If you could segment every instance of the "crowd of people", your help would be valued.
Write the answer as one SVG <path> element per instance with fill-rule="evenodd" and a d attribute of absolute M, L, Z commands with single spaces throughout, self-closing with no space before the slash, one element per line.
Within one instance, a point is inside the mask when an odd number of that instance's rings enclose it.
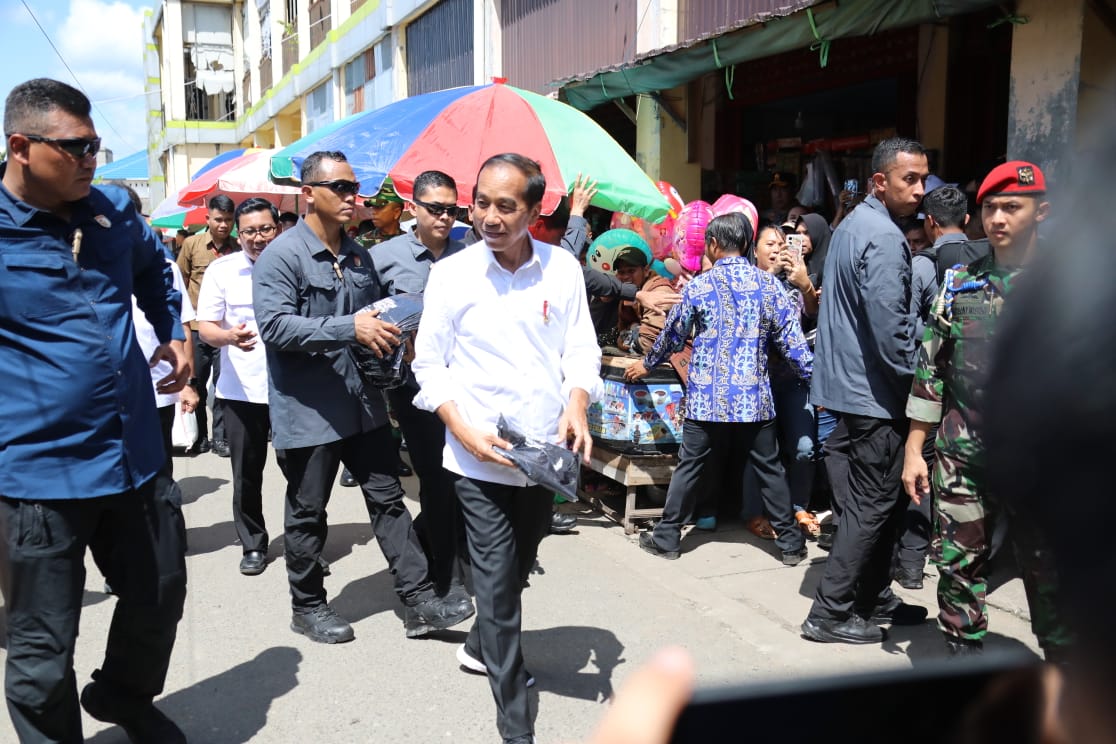
<path fill-rule="evenodd" d="M 991 169 L 977 190 L 975 215 L 963 191 L 931 180 L 925 150 L 916 141 L 893 137 L 876 146 L 868 195 L 835 224 L 815 213 L 792 214 L 787 178 L 772 178 L 772 213 L 744 207 L 709 221 L 702 264 L 663 278 L 641 236 L 628 230 L 594 231 L 586 217 L 596 184 L 580 176 L 557 214 L 540 214 L 545 182 L 537 162 L 517 153 L 496 154 L 480 167 L 474 192 L 464 196 L 447 173 L 425 171 L 405 201 L 389 183 L 369 200 L 374 224 L 349 234 L 361 188 L 343 152 L 314 152 L 300 166 L 302 216 L 289 225 L 267 199 L 210 198 L 206 232 L 175 238 L 175 260 L 122 188 L 90 186 L 99 143 L 83 93 L 44 78 L 15 87 L 5 105 L 8 159 L 0 168 L 2 375 L 33 386 L 32 396 L 1 385 L 7 430 L 0 458 L 8 707 L 21 742 L 81 741 L 79 701 L 72 663 L 88 547 L 118 598 L 104 663 L 80 694 L 80 705 L 96 719 L 120 724 L 134 742 L 185 742 L 183 733 L 151 703 L 162 690 L 186 591 L 181 495 L 173 479 L 170 434 L 175 405 L 198 416 L 198 452 L 208 447 L 230 460 L 241 574 L 258 576 L 268 564 L 262 485 L 269 444 L 285 478 L 283 540 L 294 631 L 322 644 L 351 642 L 354 629 L 330 606 L 325 589 L 326 510 L 335 480 L 359 488 L 404 611 L 404 634 L 413 639 L 475 619 L 456 656 L 464 669 L 488 676 L 504 743 L 534 741 L 527 688 L 534 684 L 520 647 L 522 591 L 544 535 L 572 526 L 553 510 L 554 496 L 515 467 L 496 422 L 504 419 L 530 440 L 565 443 L 588 465 L 593 445 L 587 411 L 600 394 L 601 340 L 632 357 L 624 378 L 633 385 L 662 364 L 676 370 L 686 389 L 681 443 L 662 518 L 638 543 L 652 556 L 679 559 L 686 525 L 715 530 L 721 501 L 743 507 L 752 531 L 775 540 L 787 567 L 806 560 L 808 539 L 831 551 L 801 635 L 818 642 L 874 643 L 885 637 L 882 625 L 924 623 L 928 609 L 904 603 L 889 585 L 920 586 L 927 555 L 940 572 L 938 624 L 951 654 L 979 654 L 988 625 L 985 599 L 994 524 L 1006 518 L 1032 607 L 1033 628 L 1048 659 L 1062 661 L 1073 640 L 1058 609 L 1052 554 L 1044 534 L 988 486 L 981 426 L 996 319 L 1039 244 L 1038 227 L 1049 214 L 1044 174 L 1037 164 L 1015 161 Z M 385 359 L 404 349 L 402 378 L 387 391 L 367 384 L 355 348 Z M 384 298 L 422 295 L 422 321 L 413 336 L 381 318 Z M 413 520 L 402 498 L 399 429 L 419 481 L 420 515 Z M 594 270 L 584 256 L 598 240 L 615 250 L 611 270 Z M 816 523 L 820 481 L 834 517 L 831 531 Z M 472 223 L 461 240 L 452 236 L 462 202 Z M 974 243 L 963 234 L 969 220 L 979 220 L 988 239 Z M 416 217 L 413 231 L 399 226 L 404 206 Z"/>

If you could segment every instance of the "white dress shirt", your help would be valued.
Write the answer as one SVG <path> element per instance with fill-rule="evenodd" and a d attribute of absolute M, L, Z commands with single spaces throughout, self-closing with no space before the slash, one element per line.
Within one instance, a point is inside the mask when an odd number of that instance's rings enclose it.
<path fill-rule="evenodd" d="M 155 331 L 139 307 L 135 297 L 133 295 L 133 322 L 138 343 L 145 359 L 149 359 L 160 344 Z M 162 408 L 176 403 L 179 399 L 178 393 L 164 394 L 158 392 L 157 383 L 173 371 L 172 365 L 168 362 L 162 361 L 150 370 L 157 408 Z M 174 288 L 182 294 L 181 321 L 184 325 L 194 319 L 194 310 L 189 298 L 181 272 L 175 263 L 167 259 L 172 268 Z"/>
<path fill-rule="evenodd" d="M 244 323 L 247 329 L 258 334 L 253 304 L 252 268 L 254 264 L 242 250 L 217 259 L 207 267 L 198 298 L 197 320 L 216 322 L 224 329 L 230 329 Z M 216 384 L 216 394 L 218 398 L 261 404 L 268 404 L 268 385 L 266 355 L 263 343 L 257 337 L 255 346 L 249 352 L 232 345 L 221 346 L 221 373 Z"/>
<path fill-rule="evenodd" d="M 563 249 L 532 240 L 533 256 L 513 273 L 501 267 L 485 243 L 479 242 L 434 264 L 425 290 L 423 316 L 416 337 L 416 358 L 411 366 L 421 388 L 413 403 L 429 412 L 452 400 L 468 425 L 495 434 L 500 415 L 527 437 L 557 443 L 558 423 L 573 388 L 585 390 L 592 401 L 599 397 L 601 354 L 588 311 L 585 287 L 579 263 Z M 522 486 L 530 483 L 519 470 L 476 460 L 448 430 L 442 465 L 454 473 L 490 482 Z"/>

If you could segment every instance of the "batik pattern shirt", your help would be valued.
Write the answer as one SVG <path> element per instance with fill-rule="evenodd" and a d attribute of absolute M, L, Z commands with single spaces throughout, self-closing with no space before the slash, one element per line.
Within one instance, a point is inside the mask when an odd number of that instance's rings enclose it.
<path fill-rule="evenodd" d="M 801 380 L 810 380 L 813 357 L 802 332 L 798 310 L 788 298 L 773 276 L 754 267 L 743 257 L 733 256 L 720 259 L 711 270 L 696 277 L 683 288 L 681 302 L 671 310 L 664 329 L 644 359 L 645 366 L 649 369 L 661 363 L 673 353 L 682 349 L 687 339 L 693 333 L 693 352 L 687 380 L 687 418 L 703 421 L 745 423 L 767 421 L 775 417 L 769 374 L 768 345 L 780 352 Z"/>

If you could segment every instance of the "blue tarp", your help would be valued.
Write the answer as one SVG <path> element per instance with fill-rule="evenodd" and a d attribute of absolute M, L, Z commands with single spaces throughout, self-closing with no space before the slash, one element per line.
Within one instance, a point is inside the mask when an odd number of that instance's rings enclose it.
<path fill-rule="evenodd" d="M 148 156 L 147 150 L 143 150 L 99 167 L 95 172 L 94 181 L 99 182 L 117 180 L 145 180 L 149 179 Z"/>

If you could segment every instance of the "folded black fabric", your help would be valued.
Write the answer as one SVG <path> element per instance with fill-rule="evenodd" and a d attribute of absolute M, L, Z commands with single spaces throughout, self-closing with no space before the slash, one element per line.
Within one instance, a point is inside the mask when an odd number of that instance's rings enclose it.
<path fill-rule="evenodd" d="M 572 501 L 578 500 L 577 489 L 579 470 L 577 454 L 563 446 L 529 439 L 509 426 L 502 414 L 498 420 L 497 431 L 499 436 L 512 444 L 512 449 L 494 448 L 497 452 L 511 461 L 531 480 L 540 485 L 550 489 Z"/>
<path fill-rule="evenodd" d="M 384 298 L 359 310 L 356 314 L 379 310 L 378 319 L 396 325 L 402 332 L 400 345 L 389 355 L 379 358 L 369 348 L 359 344 L 351 345 L 349 351 L 365 385 L 378 389 L 391 389 L 403 384 L 408 374 L 408 367 L 403 360 L 407 340 L 412 339 L 419 325 L 423 309 L 423 298 L 421 294 L 405 293 Z"/>

